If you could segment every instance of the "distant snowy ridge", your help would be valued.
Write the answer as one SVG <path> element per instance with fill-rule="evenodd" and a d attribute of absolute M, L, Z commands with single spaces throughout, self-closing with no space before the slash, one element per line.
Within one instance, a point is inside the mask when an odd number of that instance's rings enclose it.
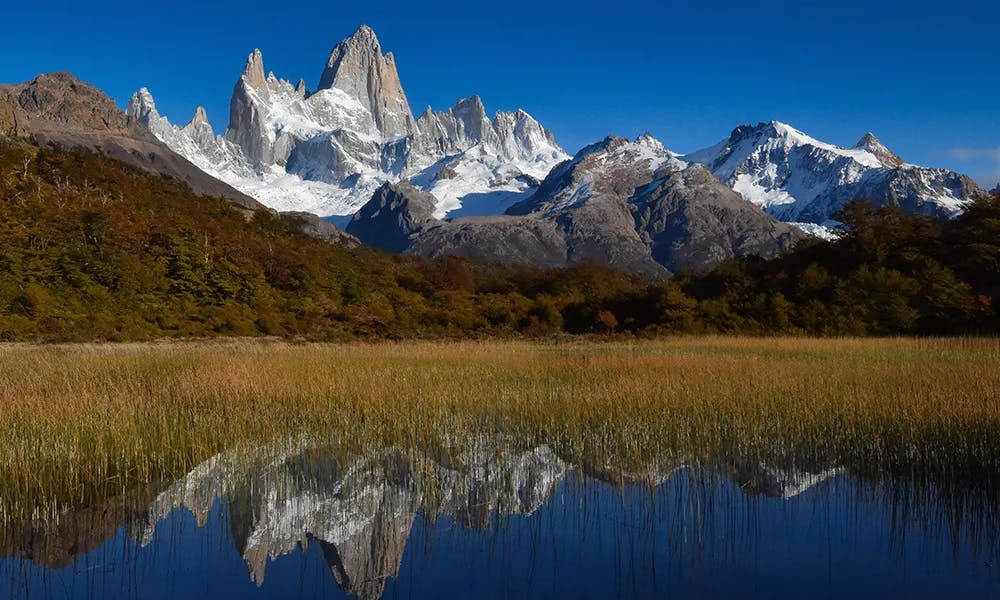
<path fill-rule="evenodd" d="M 316 91 L 309 93 L 303 81 L 295 85 L 265 72 L 261 51 L 251 53 L 231 99 L 229 125 L 224 135 L 215 135 L 202 108 L 186 127 L 175 126 L 157 112 L 152 95 L 144 87 L 130 99 L 128 115 L 147 125 L 158 138 L 201 169 L 276 210 L 310 212 L 324 216 L 353 214 L 383 182 L 406 179 L 438 198 L 437 216 L 448 214 L 493 214 L 529 196 L 552 167 L 568 158 L 549 132 L 525 111 L 499 112 L 490 120 L 479 97 L 462 100 L 448 111 L 434 112 L 429 108 L 415 120 L 399 80 L 392 54 L 383 54 L 373 30 L 364 26 L 332 50 Z"/>
<path fill-rule="evenodd" d="M 817 140 L 783 123 L 772 121 L 754 126 L 744 125 L 734 130 L 730 136 L 714 146 L 683 156 L 683 160 L 703 164 L 745 198 L 780 219 L 790 222 L 823 223 L 847 203 L 859 197 L 868 197 L 880 204 L 891 203 L 900 205 L 905 211 L 944 217 L 955 216 L 983 190 L 969 178 L 945 169 L 931 169 L 905 163 L 869 132 L 852 148 L 843 148 Z"/>

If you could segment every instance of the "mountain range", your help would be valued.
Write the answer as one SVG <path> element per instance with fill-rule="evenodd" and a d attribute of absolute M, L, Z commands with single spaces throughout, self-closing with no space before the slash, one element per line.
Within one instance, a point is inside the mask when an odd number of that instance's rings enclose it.
<path fill-rule="evenodd" d="M 448 253 L 476 259 L 554 267 L 587 260 L 614 266 L 626 271 L 652 276 L 667 276 L 679 270 L 700 271 L 736 256 L 755 254 L 769 258 L 789 249 L 805 235 L 747 203 L 702 166 L 684 164 L 652 137 L 644 136 L 632 141 L 613 136 L 580 151 L 573 159 L 556 167 L 530 197 L 510 207 L 503 216 L 458 218 L 446 221 L 434 217 L 436 198 L 405 183 L 386 183 L 349 223 L 346 231 L 374 247 L 432 258 Z"/>
<path fill-rule="evenodd" d="M 308 90 L 303 79 L 296 84 L 265 73 L 262 52 L 252 51 L 233 90 L 228 129 L 216 137 L 201 107 L 187 125 L 178 128 L 159 114 L 149 90 L 142 89 L 131 98 L 126 114 L 147 126 L 161 140 L 213 176 L 280 211 L 308 211 L 322 216 L 351 214 L 367 202 L 381 183 L 406 179 L 438 198 L 438 217 L 450 212 L 495 212 L 524 197 L 557 164 L 568 158 L 549 132 L 525 111 L 498 112 L 490 119 L 479 96 L 459 100 L 451 109 L 435 112 L 429 107 L 415 119 L 400 82 L 392 53 L 384 54 L 374 31 L 364 26 L 332 49 L 315 90 Z"/>
<path fill-rule="evenodd" d="M 879 204 L 898 204 L 903 210 L 946 218 L 954 216 L 984 191 L 965 175 L 907 164 L 869 132 L 851 149 L 824 143 L 778 121 L 740 126 L 717 145 L 685 155 L 676 154 L 647 134 L 633 141 L 611 136 L 569 157 L 546 128 L 524 111 L 498 112 L 490 119 L 479 96 L 459 100 L 451 109 L 436 112 L 429 107 L 414 119 L 391 52 L 385 54 L 375 33 L 365 25 L 332 49 L 314 91 L 301 79 L 295 84 L 266 72 L 261 51 L 252 51 L 234 87 L 227 130 L 216 136 L 202 107 L 187 125 L 178 128 L 158 113 L 152 94 L 144 87 L 131 98 L 126 115 L 147 126 L 157 138 L 209 174 L 274 209 L 335 217 L 364 243 L 387 250 L 430 257 L 457 254 L 478 259 L 556 267 L 591 259 L 647 275 L 666 275 L 679 270 L 703 270 L 729 258 L 754 254 L 769 258 L 787 250 L 807 233 L 829 236 L 834 216 L 847 202 L 864 195 Z"/>
<path fill-rule="evenodd" d="M 953 218 L 984 191 L 965 175 L 908 164 L 869 132 L 851 149 L 824 143 L 778 121 L 738 127 L 717 145 L 682 156 L 647 134 L 632 141 L 612 135 L 568 157 L 545 127 L 523 110 L 488 114 L 478 95 L 463 99 L 445 111 L 426 110 L 414 119 L 391 52 L 386 54 L 374 32 L 365 25 L 333 48 L 312 91 L 301 78 L 295 85 L 266 71 L 260 50 L 250 53 L 233 89 L 227 131 L 217 136 L 204 109 L 198 108 L 190 122 L 179 128 L 159 113 L 152 95 L 145 87 L 133 95 L 124 114 L 105 94 L 65 73 L 42 75 L 27 83 L 0 87 L 0 135 L 32 135 L 39 144 L 91 149 L 157 174 L 182 181 L 196 193 L 226 198 L 242 212 L 269 210 L 314 237 L 337 244 L 359 244 L 431 258 L 451 254 L 487 261 L 553 268 L 590 260 L 646 276 L 665 277 L 679 271 L 705 271 L 730 258 L 754 255 L 769 258 L 783 254 L 809 234 L 829 235 L 835 214 L 857 196 L 940 218 Z M 347 234 L 332 226 L 338 220 Z"/>
<path fill-rule="evenodd" d="M 969 177 L 943 169 L 926 168 L 906 163 L 869 132 L 853 148 L 843 148 L 819 141 L 783 123 L 773 121 L 752 126 L 740 126 L 728 137 L 712 147 L 684 156 L 684 160 L 704 164 L 718 177 L 748 200 L 781 220 L 823 224 L 847 203 L 859 197 L 867 197 L 879 204 L 896 204 L 907 212 L 932 215 L 944 218 L 956 216 L 969 201 L 985 192 Z"/>

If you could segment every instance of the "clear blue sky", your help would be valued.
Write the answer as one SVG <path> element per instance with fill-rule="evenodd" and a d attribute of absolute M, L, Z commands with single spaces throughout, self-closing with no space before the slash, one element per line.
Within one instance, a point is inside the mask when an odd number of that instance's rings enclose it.
<path fill-rule="evenodd" d="M 715 143 L 737 125 L 773 119 L 783 120 L 825 141 L 849 146 L 869 129 L 910 162 L 959 169 L 992 186 L 1000 177 L 1000 4 L 994 0 L 934 2 L 920 0 L 715 2 L 615 0 L 466 2 L 221 1 L 127 2 L 106 0 L 13 2 L 4 8 L 4 35 L 0 37 L 0 82 L 23 81 L 45 71 L 67 70 L 107 91 L 123 106 L 136 88 L 150 87 L 163 114 L 184 123 L 201 103 L 218 130 L 226 126 L 230 92 L 250 49 L 262 48 L 266 68 L 293 82 L 302 76 L 314 88 L 330 48 L 365 22 L 375 29 L 386 50 L 394 51 L 403 84 L 416 114 L 429 104 L 440 110 L 464 95 L 481 94 L 489 110 L 523 107 L 551 129 L 568 152 L 610 133 L 633 136 L 648 130 L 677 152 L 686 152 Z"/>

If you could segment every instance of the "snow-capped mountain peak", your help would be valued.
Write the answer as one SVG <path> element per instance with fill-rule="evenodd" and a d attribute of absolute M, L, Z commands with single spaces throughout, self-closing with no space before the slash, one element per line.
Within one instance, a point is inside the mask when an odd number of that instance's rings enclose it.
<path fill-rule="evenodd" d="M 131 98 L 126 110 L 126 114 L 137 121 L 146 125 L 152 129 L 163 121 L 163 119 L 158 112 L 155 101 L 150 91 L 146 88 L 142 87 Z"/>
<path fill-rule="evenodd" d="M 904 161 L 887 147 L 871 132 L 867 132 L 854 147 L 856 149 L 864 150 L 875 156 L 884 167 L 893 168 L 903 165 Z"/>
<path fill-rule="evenodd" d="M 956 214 L 980 189 L 968 178 L 949 171 L 922 168 L 906 165 L 873 135 L 867 134 L 854 148 L 845 148 L 820 141 L 784 123 L 772 121 L 737 127 L 728 138 L 713 146 L 682 157 L 686 161 L 703 164 L 746 199 L 785 221 L 823 223 L 848 202 L 862 196 L 899 204 L 910 211 L 945 216 Z"/>
<path fill-rule="evenodd" d="M 251 52 L 234 87 L 227 131 L 216 138 L 203 114 L 182 129 L 172 125 L 157 113 L 149 91 L 138 92 L 131 112 L 169 146 L 212 175 L 275 209 L 312 212 L 323 216 L 353 214 L 383 182 L 409 179 L 438 198 L 440 215 L 462 208 L 470 215 L 496 212 L 529 194 L 552 167 L 567 158 L 550 133 L 525 111 L 500 112 L 491 120 L 480 97 L 473 96 L 442 112 L 425 111 L 418 120 L 414 120 L 391 53 L 384 54 L 375 32 L 364 26 L 332 49 L 315 92 L 309 94 L 302 78 L 295 85 L 266 71 L 261 50 Z"/>

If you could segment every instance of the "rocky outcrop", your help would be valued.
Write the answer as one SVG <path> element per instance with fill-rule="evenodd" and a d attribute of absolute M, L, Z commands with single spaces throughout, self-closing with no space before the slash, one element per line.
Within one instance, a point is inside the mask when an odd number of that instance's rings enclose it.
<path fill-rule="evenodd" d="M 390 184 L 386 183 L 376 191 L 371 200 L 358 211 L 345 229 L 348 233 L 362 240 L 366 245 L 391 252 L 399 253 L 408 249 L 412 243 L 413 238 L 427 226 L 438 223 L 433 214 L 435 207 L 435 199 L 430 195 L 415 188 L 407 183 Z"/>
<path fill-rule="evenodd" d="M 569 264 L 566 240 L 556 224 L 551 221 L 529 217 L 467 217 L 445 222 L 437 222 L 435 226 L 426 228 L 414 237 L 406 252 L 431 259 L 448 255 L 458 255 L 477 261 L 529 265 L 546 268 L 560 267 Z"/>
<path fill-rule="evenodd" d="M 308 236 L 324 242 L 338 245 L 348 248 L 360 247 L 361 243 L 356 237 L 342 231 L 328 221 L 310 213 L 294 212 L 284 212 L 278 214 L 281 219 Z"/>
<path fill-rule="evenodd" d="M 366 245 L 391 252 L 406 253 L 431 258 L 447 255 L 456 255 L 478 260 L 550 267 L 567 265 L 567 252 L 564 238 L 554 223 L 540 219 L 509 217 L 466 218 L 444 221 L 433 217 L 435 202 L 433 196 L 405 183 L 383 184 L 370 201 L 360 209 L 346 228 L 347 233 L 358 237 Z"/>
<path fill-rule="evenodd" d="M 13 106 L 9 104 L 4 103 L 0 105 L 0 136 L 15 137 L 20 136 L 16 113 Z"/>
<path fill-rule="evenodd" d="M 39 76 L 23 84 L 0 86 L 0 121 L 5 112 L 16 127 L 7 127 L 8 133 L 33 136 L 40 145 L 53 145 L 65 148 L 95 151 L 155 174 L 169 177 L 184 183 L 196 194 L 226 198 L 240 211 L 252 211 L 263 207 L 253 199 L 209 175 L 169 148 L 141 124 L 118 108 L 113 101 L 98 89 L 77 79 L 69 73 L 53 73 Z"/>
<path fill-rule="evenodd" d="M 793 226 L 779 222 L 754 206 L 747 204 L 740 196 L 724 185 L 700 164 L 669 172 L 632 201 L 631 205 L 640 236 L 649 246 L 654 260 L 671 271 L 700 271 L 735 257 L 755 255 L 770 259 L 789 250 L 804 237 L 802 232 Z"/>

